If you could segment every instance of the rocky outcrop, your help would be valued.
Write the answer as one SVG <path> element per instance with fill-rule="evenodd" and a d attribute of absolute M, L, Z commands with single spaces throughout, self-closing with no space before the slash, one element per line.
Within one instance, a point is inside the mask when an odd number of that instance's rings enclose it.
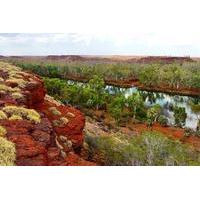
<path fill-rule="evenodd" d="M 85 122 L 85 118 L 81 112 L 73 107 L 65 106 L 46 95 L 46 91 L 42 80 L 38 76 L 23 72 L 19 68 L 0 61 L 0 125 L 5 132 L 5 138 L 15 144 L 16 154 L 16 158 L 14 162 L 17 165 L 35 165 L 43 166 L 52 165 L 61 165 L 65 166 L 70 165 L 94 165 L 94 163 L 89 162 L 80 157 L 80 153 L 83 143 L 83 130 Z"/>
<path fill-rule="evenodd" d="M 168 64 L 178 62 L 176 63 L 190 62 L 194 62 L 194 60 L 189 57 L 181 57 L 165 56 L 147 56 L 149 57 L 144 57 L 139 59 L 137 62 L 140 63 L 156 63 L 160 62 L 161 63 Z"/>

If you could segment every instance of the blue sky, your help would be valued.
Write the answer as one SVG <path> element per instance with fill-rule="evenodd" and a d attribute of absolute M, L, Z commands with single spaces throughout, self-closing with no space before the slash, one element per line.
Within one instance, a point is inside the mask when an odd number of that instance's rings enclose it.
<path fill-rule="evenodd" d="M 151 32 L 143 34 L 136 33 L 122 34 L 123 33 L 115 34 L 95 34 L 62 33 L 0 33 L 0 55 L 34 55 L 65 54 L 93 55 L 162 55 L 173 55 L 184 56 L 188 55 L 193 56 L 200 56 L 200 45 L 199 40 L 193 40 L 193 36 L 191 41 L 186 35 L 183 37 L 176 37 L 176 35 L 168 35 L 149 33 Z"/>

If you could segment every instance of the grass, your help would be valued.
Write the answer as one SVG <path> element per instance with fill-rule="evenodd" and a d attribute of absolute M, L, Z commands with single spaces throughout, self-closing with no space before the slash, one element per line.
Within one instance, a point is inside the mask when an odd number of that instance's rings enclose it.
<path fill-rule="evenodd" d="M 0 137 L 0 166 L 11 166 L 15 165 L 16 153 L 15 144 L 2 137 Z"/>
<path fill-rule="evenodd" d="M 36 123 L 40 123 L 41 119 L 39 113 L 38 113 L 33 109 L 28 109 L 23 107 L 11 106 L 7 106 L 2 109 L 7 115 L 11 116 L 13 115 L 18 116 L 24 119 L 29 120 L 32 122 Z"/>
<path fill-rule="evenodd" d="M 183 144 L 181 142 L 170 139 L 158 132 L 146 132 L 138 136 L 129 136 L 122 134 L 97 135 L 86 133 L 85 137 L 85 141 L 89 147 L 89 151 L 88 153 L 89 157 L 93 159 L 97 155 L 101 155 L 101 162 L 105 165 L 109 165 L 113 166 L 118 165 L 128 165 L 151 166 L 173 166 L 177 165 L 181 166 L 196 165 L 200 165 L 200 154 L 191 147 Z"/>

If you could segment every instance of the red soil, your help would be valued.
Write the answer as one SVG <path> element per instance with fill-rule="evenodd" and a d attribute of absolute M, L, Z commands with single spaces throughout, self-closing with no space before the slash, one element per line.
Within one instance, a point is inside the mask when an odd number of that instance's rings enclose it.
<path fill-rule="evenodd" d="M 141 124 L 134 124 L 130 127 L 137 133 L 140 134 L 145 131 L 151 131 L 149 130 L 157 131 L 163 134 L 172 139 L 178 140 L 186 144 L 192 145 L 193 146 L 198 150 L 200 151 L 200 139 L 199 137 L 191 136 L 187 136 L 189 137 L 184 136 L 184 129 L 175 127 L 164 127 L 157 123 L 156 123 L 151 127 L 153 128 L 148 128 L 145 124 L 139 123 Z"/>

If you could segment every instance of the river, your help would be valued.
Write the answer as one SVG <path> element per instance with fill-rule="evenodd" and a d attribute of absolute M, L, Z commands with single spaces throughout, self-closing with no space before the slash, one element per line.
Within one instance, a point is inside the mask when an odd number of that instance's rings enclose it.
<path fill-rule="evenodd" d="M 174 114 L 171 108 L 172 108 L 173 105 L 176 105 L 180 107 L 184 107 L 187 114 L 186 122 L 184 127 L 182 128 L 189 128 L 195 130 L 196 130 L 198 122 L 198 117 L 200 120 L 200 113 L 198 113 L 198 115 L 192 111 L 191 106 L 191 102 L 199 102 L 200 104 L 200 98 L 196 97 L 183 96 L 179 95 L 171 95 L 166 93 L 154 92 L 145 91 L 139 90 L 135 87 L 127 88 L 123 88 L 112 86 L 106 86 L 107 90 L 113 93 L 118 90 L 123 91 L 126 97 L 130 96 L 134 93 L 139 92 L 143 97 L 145 101 L 145 105 L 147 106 L 151 106 L 155 104 L 159 104 L 162 108 L 162 114 L 167 117 L 169 125 L 174 125 L 175 123 Z"/>
<path fill-rule="evenodd" d="M 144 98 L 145 104 L 147 107 L 151 106 L 155 104 L 159 104 L 162 108 L 162 113 L 168 120 L 169 125 L 174 126 L 175 124 L 174 114 L 172 110 L 172 106 L 176 105 L 180 107 L 184 107 L 187 114 L 187 116 L 185 124 L 183 128 L 189 128 L 195 130 L 196 130 L 198 122 L 198 119 L 200 119 L 200 113 L 197 114 L 192 111 L 191 106 L 191 102 L 200 103 L 200 98 L 196 97 L 185 96 L 179 95 L 173 95 L 165 93 L 157 92 L 151 92 L 137 89 L 136 87 L 126 88 L 119 87 L 107 85 L 106 89 L 109 93 L 113 94 L 120 91 L 124 93 L 126 97 L 130 96 L 134 93 L 139 92 L 142 96 Z M 74 81 L 69 80 L 68 82 L 69 84 L 73 84 L 75 82 L 77 83 L 77 81 Z M 83 84 L 85 83 L 81 83 L 79 84 Z"/>

